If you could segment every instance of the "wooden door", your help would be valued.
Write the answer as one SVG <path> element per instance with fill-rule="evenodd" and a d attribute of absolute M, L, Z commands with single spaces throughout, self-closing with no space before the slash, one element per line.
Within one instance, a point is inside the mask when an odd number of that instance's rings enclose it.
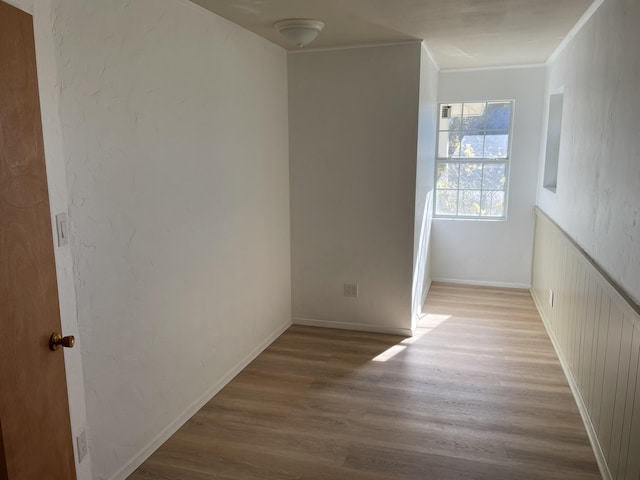
<path fill-rule="evenodd" d="M 63 350 L 53 351 L 49 349 L 49 337 L 61 329 L 52 231 L 45 165 L 36 69 L 32 16 L 0 1 L 0 357 L 0 480 L 70 480 L 76 478 L 71 434 Z"/>

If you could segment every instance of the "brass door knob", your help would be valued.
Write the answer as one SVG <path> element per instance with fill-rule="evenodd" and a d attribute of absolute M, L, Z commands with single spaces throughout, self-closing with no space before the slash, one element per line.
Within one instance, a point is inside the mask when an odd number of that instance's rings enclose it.
<path fill-rule="evenodd" d="M 75 336 L 63 336 L 59 333 L 56 332 L 51 335 L 49 342 L 49 346 L 52 351 L 59 350 L 61 346 L 67 348 L 73 348 L 75 344 Z"/>

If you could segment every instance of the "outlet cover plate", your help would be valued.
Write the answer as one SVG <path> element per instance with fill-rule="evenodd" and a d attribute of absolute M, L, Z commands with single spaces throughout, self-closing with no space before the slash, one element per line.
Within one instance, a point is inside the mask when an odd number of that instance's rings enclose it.
<path fill-rule="evenodd" d="M 358 284 L 356 283 L 345 283 L 343 293 L 345 297 L 355 298 L 358 297 Z"/>

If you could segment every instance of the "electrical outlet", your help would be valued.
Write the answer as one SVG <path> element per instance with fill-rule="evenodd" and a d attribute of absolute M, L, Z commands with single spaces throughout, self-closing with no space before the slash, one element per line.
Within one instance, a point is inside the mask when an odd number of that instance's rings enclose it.
<path fill-rule="evenodd" d="M 554 306 L 554 302 L 555 296 L 554 291 L 550 289 L 549 292 L 548 303 L 549 301 L 549 306 L 553 308 Z"/>
<path fill-rule="evenodd" d="M 77 443 L 78 463 L 82 462 L 82 461 L 87 454 L 88 450 L 87 439 L 86 434 L 86 430 L 84 430 L 76 437 Z"/>
<path fill-rule="evenodd" d="M 346 297 L 350 297 L 354 298 L 358 297 L 358 284 L 356 283 L 345 283 L 344 286 L 344 296 Z"/>

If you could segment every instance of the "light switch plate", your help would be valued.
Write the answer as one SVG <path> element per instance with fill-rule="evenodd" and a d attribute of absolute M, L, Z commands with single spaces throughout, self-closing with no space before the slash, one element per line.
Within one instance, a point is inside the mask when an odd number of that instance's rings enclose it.
<path fill-rule="evenodd" d="M 57 238 L 58 240 L 58 245 L 59 247 L 63 246 L 68 245 L 69 240 L 68 239 L 68 226 L 67 217 L 66 213 L 60 213 L 56 215 Z"/>
<path fill-rule="evenodd" d="M 87 453 L 88 449 L 87 443 L 86 430 L 84 430 L 76 437 L 77 443 L 78 463 L 82 462 Z"/>

